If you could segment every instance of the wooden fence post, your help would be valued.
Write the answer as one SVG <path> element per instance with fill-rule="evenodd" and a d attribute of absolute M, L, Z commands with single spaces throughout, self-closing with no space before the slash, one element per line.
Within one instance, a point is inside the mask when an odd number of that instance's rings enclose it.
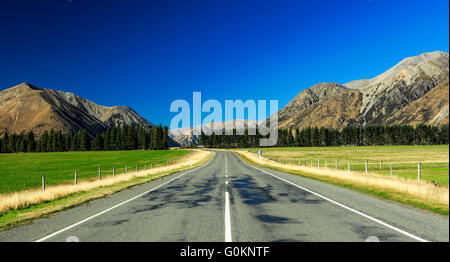
<path fill-rule="evenodd" d="M 419 160 L 418 165 L 418 181 L 422 180 L 421 179 L 421 163 Z"/>
<path fill-rule="evenodd" d="M 325 160 L 325 168 L 328 168 L 327 160 Z"/>
<path fill-rule="evenodd" d="M 391 177 L 393 174 L 392 167 L 392 163 L 390 163 L 390 173 Z"/>
<path fill-rule="evenodd" d="M 77 172 L 75 169 L 74 183 L 76 186 L 77 184 Z"/>
<path fill-rule="evenodd" d="M 128 171 L 128 168 L 126 163 L 125 165 L 125 173 L 129 172 Z"/>
<path fill-rule="evenodd" d="M 98 170 L 98 179 L 101 180 L 101 168 L 99 165 Z"/>
<path fill-rule="evenodd" d="M 138 172 L 138 164 L 136 164 L 136 172 Z"/>
<path fill-rule="evenodd" d="M 42 174 L 42 190 L 45 191 L 45 174 Z"/>
<path fill-rule="evenodd" d="M 115 166 L 113 164 L 113 176 L 115 176 Z"/>
<path fill-rule="evenodd" d="M 338 170 L 338 161 L 336 158 L 335 163 L 335 169 Z"/>
<path fill-rule="evenodd" d="M 320 158 L 318 158 L 318 168 L 320 168 Z"/>
<path fill-rule="evenodd" d="M 368 174 L 368 163 L 366 159 L 365 162 L 365 173 Z"/>

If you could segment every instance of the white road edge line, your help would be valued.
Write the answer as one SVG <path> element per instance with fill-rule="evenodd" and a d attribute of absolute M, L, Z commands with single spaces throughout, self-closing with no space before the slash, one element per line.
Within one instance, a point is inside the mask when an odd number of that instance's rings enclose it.
<path fill-rule="evenodd" d="M 229 194 L 227 190 L 225 193 L 225 242 L 232 242 L 231 227 L 230 209 L 229 204 Z"/>
<path fill-rule="evenodd" d="M 197 170 L 206 166 L 216 157 L 214 156 L 204 165 L 196 168 L 186 172 L 160 185 L 142 193 L 134 197 L 120 203 L 107 209 L 73 224 L 39 239 L 34 241 L 35 242 L 42 242 L 55 236 L 66 231 L 86 222 L 92 219 L 108 212 L 116 208 L 134 200 L 155 190 L 187 174 Z"/>
<path fill-rule="evenodd" d="M 323 199 L 341 207 L 375 222 L 384 226 L 400 233 L 411 238 L 421 242 L 429 242 L 429 241 L 414 235 L 403 230 L 388 224 L 380 220 L 365 214 L 338 202 L 330 199 L 320 194 L 298 185 L 294 183 L 284 179 L 272 174 L 269 172 L 251 165 L 242 160 L 239 156 L 237 156 L 243 163 L 249 166 L 274 177 L 285 182 L 301 189 L 317 196 Z"/>

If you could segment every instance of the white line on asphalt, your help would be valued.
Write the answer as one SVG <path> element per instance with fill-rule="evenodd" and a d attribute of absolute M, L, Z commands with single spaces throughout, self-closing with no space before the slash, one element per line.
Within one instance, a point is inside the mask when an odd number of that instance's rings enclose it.
<path fill-rule="evenodd" d="M 230 209 L 229 204 L 229 194 L 227 190 L 225 193 L 225 242 L 232 242 L 231 227 Z"/>
<path fill-rule="evenodd" d="M 147 194 L 173 181 L 187 174 L 197 170 L 206 166 L 215 158 L 215 156 L 209 160 L 205 165 L 198 167 L 192 170 L 186 172 L 160 185 L 156 187 L 142 193 L 134 197 L 120 203 L 116 205 L 98 213 L 80 221 L 62 229 L 46 236 L 35 241 L 36 242 L 42 242 L 57 235 L 75 227 L 88 221 L 92 219 L 108 212 L 116 208 L 134 200 Z"/>
<path fill-rule="evenodd" d="M 294 183 L 284 179 L 272 174 L 271 173 L 259 168 L 253 166 L 248 164 L 239 157 L 238 157 L 242 162 L 249 166 L 274 177 L 285 182 L 301 189 L 317 196 L 323 199 L 341 207 L 350 211 L 366 218 L 375 222 L 391 229 L 409 237 L 418 241 L 423 242 L 429 242 L 429 241 L 414 235 L 398 228 L 390 225 L 378 219 L 372 217 L 354 209 L 347 206 L 336 201 L 330 199 L 322 195 L 305 188 Z"/>

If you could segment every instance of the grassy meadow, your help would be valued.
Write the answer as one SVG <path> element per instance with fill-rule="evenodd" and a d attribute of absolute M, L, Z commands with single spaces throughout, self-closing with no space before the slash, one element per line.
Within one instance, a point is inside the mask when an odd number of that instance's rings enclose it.
<path fill-rule="evenodd" d="M 175 160 L 190 152 L 187 150 L 149 150 L 147 151 L 105 151 L 71 152 L 37 153 L 22 153 L 0 154 L 0 194 L 20 191 L 28 189 L 37 188 L 41 186 L 41 175 L 45 173 L 46 185 L 52 185 L 65 182 L 73 182 L 75 169 L 78 172 L 78 180 L 80 180 L 98 177 L 98 168 L 100 165 L 102 177 L 112 175 L 113 171 L 113 166 L 115 166 L 115 174 L 120 174 L 125 172 L 125 165 L 128 164 L 128 171 L 136 171 L 136 164 L 141 171 L 146 163 L 149 169 L 152 162 L 153 166 L 166 164 L 168 160 Z"/>
<path fill-rule="evenodd" d="M 314 167 L 317 167 L 319 158 L 321 167 L 325 167 L 325 160 L 328 164 L 328 168 L 335 168 L 335 161 L 338 160 L 338 170 L 348 170 L 348 162 L 350 162 L 351 171 L 361 172 L 365 172 L 365 160 L 368 160 L 368 170 L 373 173 L 390 176 L 390 165 L 392 163 L 393 175 L 411 179 L 417 179 L 418 173 L 417 168 L 419 160 L 421 163 L 421 179 L 434 182 L 443 186 L 449 186 L 449 145 L 442 146 L 366 146 L 344 147 L 309 147 L 267 148 L 262 149 L 264 157 L 274 160 L 299 161 L 303 166 L 306 159 L 306 165 L 311 167 L 311 160 Z M 256 153 L 259 149 L 245 149 L 249 151 Z M 382 165 L 380 169 L 380 161 L 382 161 Z"/>

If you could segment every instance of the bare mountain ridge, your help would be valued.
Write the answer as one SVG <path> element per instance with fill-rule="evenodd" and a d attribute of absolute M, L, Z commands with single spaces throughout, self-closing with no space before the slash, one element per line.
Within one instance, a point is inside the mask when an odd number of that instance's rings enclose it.
<path fill-rule="evenodd" d="M 196 126 L 195 128 L 178 128 L 169 130 L 169 135 L 178 145 L 183 146 L 188 146 L 192 144 L 196 145 L 200 144 L 199 136 L 194 134 L 194 129 L 198 133 L 200 133 L 201 129 L 204 125 L 200 126 Z M 231 120 L 226 122 L 212 122 L 206 125 L 208 127 L 212 129 L 210 130 L 224 129 L 227 124 L 233 124 L 234 129 L 239 126 L 248 127 L 249 123 L 257 125 L 259 121 L 249 120 Z"/>
<path fill-rule="evenodd" d="M 71 93 L 36 87 L 28 83 L 22 83 L 22 84 L 9 88 L 0 92 L 0 135 L 6 131 L 12 133 L 16 133 L 32 131 L 39 135 L 46 130 L 51 128 L 65 132 L 86 129 L 88 134 L 92 137 L 104 131 L 108 128 L 122 124 L 131 125 L 141 125 L 150 128 L 154 125 L 138 115 L 135 111 L 128 107 L 120 106 L 109 107 L 100 105 Z"/>
<path fill-rule="evenodd" d="M 341 85 L 334 83 L 323 83 L 304 90 L 297 95 L 291 102 L 279 111 L 279 122 L 281 127 L 293 127 L 322 126 L 340 128 L 351 125 L 363 126 L 369 124 L 416 124 L 420 123 L 438 125 L 448 123 L 448 95 L 430 95 L 423 99 L 426 95 L 436 87 L 440 87 L 440 94 L 448 94 L 449 66 L 449 57 L 448 53 L 438 51 L 407 58 L 377 77 L 371 79 L 357 80 Z M 349 104 L 351 94 L 355 95 L 354 99 Z M 414 110 L 421 106 L 420 111 Z M 418 112 L 428 112 L 422 115 Z"/>

